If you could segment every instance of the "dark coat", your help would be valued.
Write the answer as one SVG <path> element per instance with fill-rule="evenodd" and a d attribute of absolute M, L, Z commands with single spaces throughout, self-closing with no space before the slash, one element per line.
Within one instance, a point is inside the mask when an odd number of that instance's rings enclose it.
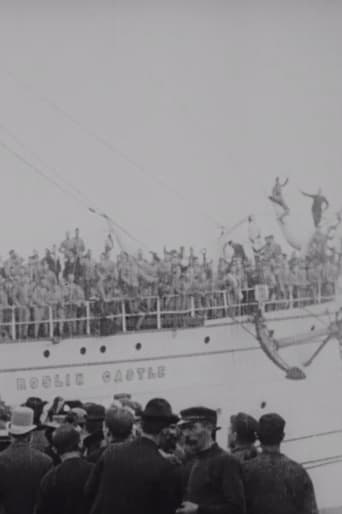
<path fill-rule="evenodd" d="M 198 514 L 245 514 L 246 510 L 242 474 L 242 469 L 239 461 L 221 449 L 216 443 L 208 449 L 200 453 L 194 461 L 190 473 L 187 485 L 186 499 L 198 505 Z"/>
<path fill-rule="evenodd" d="M 245 487 L 248 514 L 318 514 L 315 496 L 313 486 L 310 477 L 303 467 L 280 453 L 273 453 L 263 453 L 256 457 L 244 463 Z"/>
<path fill-rule="evenodd" d="M 98 461 L 85 489 L 86 494 L 93 502 L 92 514 L 174 514 L 177 507 L 181 505 L 182 497 L 181 479 L 179 467 L 172 464 L 159 453 L 157 445 L 152 441 L 143 437 L 130 442 L 112 445 L 107 448 Z"/>
<path fill-rule="evenodd" d="M 52 466 L 52 460 L 46 455 L 41 452 L 30 447 L 28 443 L 22 442 L 14 442 L 6 449 L 0 453 L 0 505 L 4 507 L 5 514 L 32 514 L 36 502 L 41 479 Z"/>
<path fill-rule="evenodd" d="M 99 430 L 89 435 L 83 440 L 83 444 L 87 460 L 95 464 L 102 454 L 106 447 L 105 444 L 103 432 L 102 430 Z"/>
<path fill-rule="evenodd" d="M 258 454 L 258 452 L 254 444 L 248 444 L 250 445 L 241 446 L 234 448 L 231 452 L 232 455 L 236 458 L 242 463 L 256 457 Z"/>
<path fill-rule="evenodd" d="M 43 478 L 40 485 L 39 497 L 37 504 L 36 514 L 88 514 L 90 506 L 86 500 L 84 494 L 84 486 L 94 465 L 79 457 L 74 457 L 64 461 L 56 467 L 50 470 Z"/>

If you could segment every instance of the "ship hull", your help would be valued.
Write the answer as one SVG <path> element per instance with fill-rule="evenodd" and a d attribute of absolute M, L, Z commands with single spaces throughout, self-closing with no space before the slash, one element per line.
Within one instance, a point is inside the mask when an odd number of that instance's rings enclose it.
<path fill-rule="evenodd" d="M 179 330 L 143 331 L 98 338 L 78 338 L 54 343 L 50 341 L 19 342 L 0 345 L 0 389 L 5 400 L 12 404 L 22 403 L 28 396 L 39 396 L 49 401 L 58 395 L 68 399 L 93 400 L 108 404 L 116 393 L 129 392 L 138 400 L 144 402 L 153 396 L 166 396 L 177 411 L 192 404 L 204 404 L 221 410 L 220 422 L 223 428 L 219 433 L 219 443 L 226 445 L 227 429 L 230 414 L 245 410 L 258 417 L 264 412 L 277 411 L 287 419 L 287 439 L 300 438 L 286 443 L 286 453 L 302 462 L 335 455 L 342 446 L 341 432 L 329 437 L 317 434 L 338 430 L 342 427 L 340 409 L 336 407 L 336 395 L 342 384 L 342 368 L 340 360 L 340 349 L 337 341 L 331 341 L 305 371 L 306 379 L 291 380 L 268 358 L 256 338 L 253 324 L 245 319 L 221 319 L 209 322 L 204 326 Z M 322 306 L 310 307 L 310 312 L 299 309 L 266 313 L 267 324 L 276 337 L 283 338 L 310 331 L 314 334 L 317 327 L 329 322 L 329 315 L 323 313 Z M 342 469 L 337 463 L 326 467 L 312 469 L 320 505 L 326 507 L 342 505 L 342 495 L 330 485 L 332 478 L 326 479 L 327 471 L 332 477 Z M 314 352 L 319 344 L 314 338 L 300 345 L 294 341 L 282 350 L 282 356 L 292 365 L 296 365 Z M 300 437 L 313 434 L 312 438 L 303 441 Z"/>

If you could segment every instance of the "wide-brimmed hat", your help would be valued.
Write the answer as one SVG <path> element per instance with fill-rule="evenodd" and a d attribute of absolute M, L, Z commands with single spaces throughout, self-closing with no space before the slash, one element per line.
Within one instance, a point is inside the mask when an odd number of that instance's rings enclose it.
<path fill-rule="evenodd" d="M 35 429 L 36 425 L 33 423 L 34 413 L 32 409 L 28 407 L 19 407 L 14 409 L 12 413 L 11 420 L 9 426 L 9 434 L 14 435 L 23 435 L 27 434 Z"/>
<path fill-rule="evenodd" d="M 170 424 L 176 423 L 180 420 L 178 416 L 172 412 L 171 406 L 167 400 L 160 398 L 154 398 L 147 403 L 144 410 L 141 414 L 142 419 L 154 420 L 159 421 L 164 421 Z"/>

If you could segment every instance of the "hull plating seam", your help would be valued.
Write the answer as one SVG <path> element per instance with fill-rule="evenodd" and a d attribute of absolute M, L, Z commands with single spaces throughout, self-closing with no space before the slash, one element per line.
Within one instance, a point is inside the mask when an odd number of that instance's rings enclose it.
<path fill-rule="evenodd" d="M 44 370 L 48 370 L 62 368 L 66 368 L 89 367 L 102 365 L 123 364 L 127 363 L 163 360 L 179 359 L 215 355 L 244 352 L 260 350 L 260 346 L 249 347 L 240 349 L 226 350 L 221 350 L 209 352 L 203 352 L 162 356 L 137 358 L 96 362 L 81 362 L 73 364 L 62 364 L 51 366 L 37 366 L 22 368 L 12 368 L 0 369 L 0 373 L 11 373 L 9 372 Z"/>

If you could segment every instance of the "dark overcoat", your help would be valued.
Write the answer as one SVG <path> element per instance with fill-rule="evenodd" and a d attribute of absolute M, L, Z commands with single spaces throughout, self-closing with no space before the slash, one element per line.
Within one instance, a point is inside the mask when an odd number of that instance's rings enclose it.
<path fill-rule="evenodd" d="M 182 481 L 179 467 L 171 463 L 160 454 L 157 445 L 150 439 L 143 437 L 130 442 L 111 445 L 107 448 L 98 461 L 89 479 L 85 489 L 86 496 L 91 500 L 93 505 L 91 514 L 173 514 L 180 505 L 182 500 Z"/>
<path fill-rule="evenodd" d="M 316 499 L 312 482 L 306 470 L 299 464 L 278 452 L 264 452 L 255 458 L 245 462 L 243 466 L 245 479 L 245 486 L 248 514 L 318 514 Z"/>
<path fill-rule="evenodd" d="M 198 514 L 245 514 L 246 510 L 242 471 L 241 465 L 239 461 L 222 449 L 216 443 L 208 449 L 200 453 L 193 462 L 188 478 L 185 499 L 198 505 Z"/>
<path fill-rule="evenodd" d="M 54 468 L 50 469 L 41 481 L 39 495 L 35 514 L 87 514 L 90 507 L 84 496 L 84 486 L 94 466 L 83 458 L 75 456 L 64 461 Z"/>
<path fill-rule="evenodd" d="M 0 453 L 0 505 L 6 514 L 33 514 L 41 479 L 53 464 L 51 459 L 46 455 L 38 450 L 30 447 L 29 443 L 25 442 L 14 442 L 6 449 Z"/>

